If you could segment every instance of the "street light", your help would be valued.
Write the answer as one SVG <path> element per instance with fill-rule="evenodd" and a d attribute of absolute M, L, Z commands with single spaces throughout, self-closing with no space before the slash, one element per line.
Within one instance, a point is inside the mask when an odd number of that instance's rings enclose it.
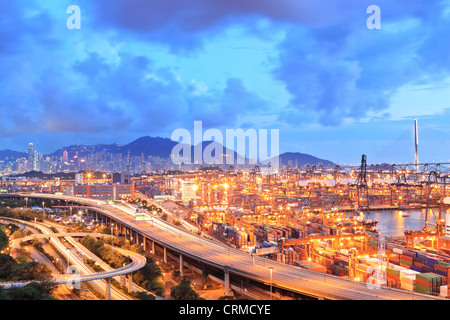
<path fill-rule="evenodd" d="M 70 263 L 69 248 L 66 248 L 67 258 L 68 262 L 67 263 L 67 268 L 69 268 L 70 264 Z"/>
<path fill-rule="evenodd" d="M 269 267 L 270 275 L 270 300 L 272 300 L 272 277 L 273 267 Z"/>
<path fill-rule="evenodd" d="M 111 232 L 111 263 L 112 263 L 114 259 L 113 256 L 114 247 L 113 242 L 113 231 L 114 223 L 110 224 L 112 225 Z"/>

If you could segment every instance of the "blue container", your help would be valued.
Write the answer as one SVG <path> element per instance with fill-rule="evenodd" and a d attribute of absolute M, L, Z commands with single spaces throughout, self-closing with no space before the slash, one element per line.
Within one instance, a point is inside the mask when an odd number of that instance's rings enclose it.
<path fill-rule="evenodd" d="M 413 258 L 414 263 L 415 262 L 418 262 L 422 264 L 425 264 L 426 260 L 427 259 L 417 257 Z"/>
<path fill-rule="evenodd" d="M 432 267 L 439 261 L 436 259 L 430 258 L 426 258 L 425 264 L 428 266 Z"/>
<path fill-rule="evenodd" d="M 447 276 L 446 272 L 439 270 L 435 270 L 434 273 L 441 275 L 446 277 Z"/>
<path fill-rule="evenodd" d="M 415 266 L 411 266 L 410 269 L 414 271 L 421 272 L 421 268 Z"/>
<path fill-rule="evenodd" d="M 428 258 L 429 257 L 425 254 L 419 253 L 417 254 L 417 258 L 425 259 L 424 260 Z"/>
<path fill-rule="evenodd" d="M 426 266 L 426 265 L 422 267 L 421 272 L 424 273 L 430 273 L 434 271 L 433 268 L 434 267 Z"/>

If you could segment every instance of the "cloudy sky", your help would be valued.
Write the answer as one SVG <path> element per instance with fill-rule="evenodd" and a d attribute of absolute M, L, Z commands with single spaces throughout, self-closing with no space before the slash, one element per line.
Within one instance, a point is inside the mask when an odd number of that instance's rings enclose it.
<path fill-rule="evenodd" d="M 388 0 L 189 0 L 0 0 L 0 148 L 26 151 L 28 142 L 34 142 L 38 151 L 46 153 L 70 144 L 120 143 L 124 144 L 144 135 L 167 137 L 177 128 L 193 130 L 194 120 L 203 121 L 203 128 L 232 129 L 280 129 L 280 152 L 290 151 L 307 153 L 342 164 L 357 164 L 364 152 L 368 157 L 368 163 L 395 162 L 410 162 L 414 161 L 413 122 L 416 117 L 419 123 L 419 161 L 450 161 L 450 47 L 450 1 Z M 381 29 L 367 29 L 367 7 L 377 4 L 381 11 Z M 77 5 L 81 11 L 81 29 L 69 30 L 66 24 L 69 5 Z"/>

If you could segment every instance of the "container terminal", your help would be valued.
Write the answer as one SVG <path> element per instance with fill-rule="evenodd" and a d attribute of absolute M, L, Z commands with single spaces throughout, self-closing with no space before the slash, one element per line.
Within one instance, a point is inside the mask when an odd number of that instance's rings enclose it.
<path fill-rule="evenodd" d="M 172 173 L 159 173 L 130 177 L 130 185 L 115 185 L 108 182 L 104 175 L 98 179 L 93 178 L 86 184 L 77 184 L 71 180 L 39 181 L 3 181 L 2 188 L 7 192 L 37 192 L 61 194 L 110 201 L 110 194 L 116 194 L 115 200 L 127 200 L 145 208 L 145 202 L 153 201 L 173 213 L 172 222 L 177 224 L 181 221 L 196 227 L 197 231 L 253 255 L 310 270 L 369 284 L 384 286 L 449 299 L 450 263 L 450 200 L 447 182 L 450 177 L 446 163 L 428 164 L 367 165 L 367 157 L 363 154 L 360 166 L 336 166 L 331 168 L 318 166 L 294 167 L 288 166 L 274 172 L 258 167 L 237 169 L 233 168 L 210 167 L 192 171 L 180 171 Z M 372 211 L 394 210 L 400 210 L 407 219 L 409 209 L 424 211 L 422 227 L 417 230 L 405 228 L 401 236 L 386 234 L 379 230 L 379 221 L 366 217 Z"/>
<path fill-rule="evenodd" d="M 338 167 L 332 168 L 311 167 L 305 168 L 283 168 L 276 174 L 266 174 L 257 166 L 250 170 L 214 169 L 148 178 L 147 182 L 136 187 L 142 195 L 149 190 L 148 183 L 161 189 L 163 194 L 154 197 L 158 202 L 173 209 L 179 217 L 198 227 L 203 232 L 230 245 L 255 255 L 315 271 L 348 278 L 354 281 L 378 283 L 383 286 L 448 298 L 450 276 L 450 204 L 446 181 L 450 178 L 443 164 L 420 165 L 420 169 L 415 164 L 390 166 L 367 166 L 364 154 L 359 167 L 347 168 Z M 403 236 L 393 236 L 379 232 L 376 220 L 366 218 L 366 213 L 372 210 L 387 210 L 400 209 L 407 218 L 408 210 L 417 209 L 425 211 L 423 226 L 420 230 L 404 230 Z"/>

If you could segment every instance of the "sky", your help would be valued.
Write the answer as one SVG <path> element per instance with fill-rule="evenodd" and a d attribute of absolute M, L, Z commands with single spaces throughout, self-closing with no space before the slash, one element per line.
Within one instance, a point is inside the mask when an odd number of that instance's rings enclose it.
<path fill-rule="evenodd" d="M 416 117 L 419 125 L 419 162 L 450 162 L 450 54 L 450 1 L 386 0 L 243 0 L 44 0 L 0 0 L 0 148 L 26 152 L 28 143 L 33 142 L 38 152 L 49 153 L 67 145 L 109 143 L 126 144 L 142 136 L 170 137 L 177 128 L 193 130 L 195 121 L 202 121 L 203 129 L 279 129 L 279 151 L 306 153 L 341 164 L 358 164 L 362 154 L 366 154 L 368 164 L 414 162 L 413 122 Z M 373 12 L 366 12 L 371 4 L 380 8 L 380 29 L 371 29 L 366 25 Z M 68 29 L 67 22 L 73 14 L 66 9 L 75 4 L 80 10 L 80 29 Z"/>

